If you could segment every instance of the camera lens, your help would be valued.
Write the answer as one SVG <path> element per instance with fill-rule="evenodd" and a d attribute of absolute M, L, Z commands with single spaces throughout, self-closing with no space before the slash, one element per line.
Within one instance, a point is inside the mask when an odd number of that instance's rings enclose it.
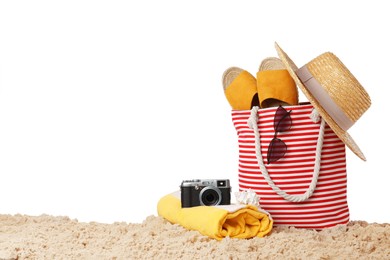
<path fill-rule="evenodd" d="M 220 204 L 222 199 L 220 190 L 215 188 L 216 187 L 206 187 L 202 189 L 199 195 L 199 200 L 201 205 L 208 206 L 218 205 Z"/>

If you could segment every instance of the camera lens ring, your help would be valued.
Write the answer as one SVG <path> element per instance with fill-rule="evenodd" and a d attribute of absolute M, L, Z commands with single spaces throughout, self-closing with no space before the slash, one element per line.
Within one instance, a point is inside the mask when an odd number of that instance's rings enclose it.
<path fill-rule="evenodd" d="M 202 189 L 199 194 L 199 201 L 201 206 L 213 206 L 218 205 L 221 203 L 222 199 L 222 194 L 220 190 L 220 189 L 217 188 L 212 186 L 207 186 Z M 218 199 L 216 200 L 211 200 L 210 199 L 211 203 L 204 203 L 204 201 L 203 196 L 207 197 L 209 195 L 214 193 L 212 192 L 216 192 L 213 194 L 218 196 Z"/>

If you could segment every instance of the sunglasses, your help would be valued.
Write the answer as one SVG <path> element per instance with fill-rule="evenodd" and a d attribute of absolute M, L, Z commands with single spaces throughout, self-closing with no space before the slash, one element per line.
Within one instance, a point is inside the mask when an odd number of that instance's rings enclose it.
<path fill-rule="evenodd" d="M 292 122 L 290 115 L 291 111 L 287 111 L 281 106 L 279 106 L 276 111 L 275 113 L 274 122 L 274 128 L 275 132 L 274 136 L 269 145 L 267 153 L 267 164 L 269 164 L 277 161 L 282 158 L 285 154 L 287 150 L 287 146 L 281 139 L 277 138 L 277 133 L 282 132 L 288 131 L 291 128 Z"/>

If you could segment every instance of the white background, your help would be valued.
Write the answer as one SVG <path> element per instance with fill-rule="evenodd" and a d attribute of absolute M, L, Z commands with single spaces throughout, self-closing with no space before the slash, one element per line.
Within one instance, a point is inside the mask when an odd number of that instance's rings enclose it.
<path fill-rule="evenodd" d="M 0 214 L 63 215 L 83 221 L 94 221 L 110 223 L 116 221 L 141 222 L 149 215 L 156 214 L 157 201 L 164 195 L 178 189 L 182 179 L 199 178 L 229 178 L 237 192 L 238 147 L 236 134 L 230 116 L 230 108 L 222 90 L 221 78 L 224 70 L 231 66 L 238 66 L 255 74 L 262 59 L 277 55 L 274 46 L 275 40 L 300 67 L 324 51 L 333 51 L 355 75 L 371 96 L 372 106 L 349 131 L 369 160 L 365 163 L 347 150 L 348 198 L 352 220 L 365 220 L 369 222 L 390 222 L 390 176 L 388 151 L 390 143 L 388 134 L 389 102 L 389 63 L 390 59 L 388 29 L 390 21 L 385 1 L 290 1 L 163 1 L 4 1 L 0 4 Z"/>

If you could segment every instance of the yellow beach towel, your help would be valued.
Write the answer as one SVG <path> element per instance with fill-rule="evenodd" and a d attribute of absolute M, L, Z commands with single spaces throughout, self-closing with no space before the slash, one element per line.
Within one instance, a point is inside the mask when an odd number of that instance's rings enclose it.
<path fill-rule="evenodd" d="M 197 230 L 202 234 L 218 240 L 228 237 L 235 238 L 243 238 L 262 237 L 268 234 L 271 230 L 273 225 L 273 221 L 269 214 L 255 206 L 251 205 L 237 205 L 201 206 L 186 208 L 181 208 L 180 191 L 167 195 L 160 199 L 157 206 L 158 214 L 172 223 L 179 224 L 189 230 Z"/>

